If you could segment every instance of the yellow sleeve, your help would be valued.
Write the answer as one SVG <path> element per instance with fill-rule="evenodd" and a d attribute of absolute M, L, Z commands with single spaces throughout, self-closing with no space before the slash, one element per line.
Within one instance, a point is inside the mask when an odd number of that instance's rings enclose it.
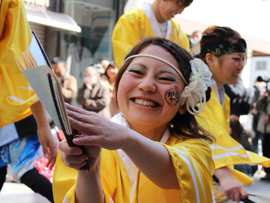
<path fill-rule="evenodd" d="M 125 169 L 125 167 L 120 158 L 117 151 L 102 149 L 101 154 L 101 167 L 100 165 L 101 180 L 105 202 L 108 203 L 114 202 L 117 203 L 125 203 L 129 201 L 129 196 L 131 187 L 130 186 L 128 175 Z M 69 203 L 75 203 L 75 192 L 77 177 L 77 170 L 70 168 L 65 165 L 61 159 L 60 152 L 59 150 L 57 157 L 56 163 L 53 180 L 53 186 L 54 202 L 59 203 L 65 201 Z"/>
<path fill-rule="evenodd" d="M 26 18 L 23 2 L 20 0 L 10 0 L 8 1 L 1 1 L 0 10 L 0 84 L 1 89 L 0 94 L 0 128 L 10 123 L 15 122 L 31 115 L 31 111 L 29 108 L 37 99 L 37 97 L 30 85 L 19 69 L 15 60 L 15 56 L 23 65 L 22 52 L 23 52 L 28 50 L 31 42 L 32 34 L 31 35 L 29 24 Z"/>
<path fill-rule="evenodd" d="M 56 161 L 54 173 L 53 182 L 52 187 L 53 185 L 54 202 L 58 203 L 62 203 L 67 193 L 69 194 L 66 198 L 68 203 L 73 202 L 75 202 L 75 187 L 77 176 L 77 171 L 74 169 L 67 167 L 61 159 L 61 151 L 59 150 Z"/>
<path fill-rule="evenodd" d="M 188 51 L 190 51 L 190 45 L 188 37 L 185 32 L 181 29 L 180 25 L 175 22 L 171 20 L 172 25 L 171 32 L 172 33 L 170 39 L 171 40 L 175 42 L 180 46 L 184 48 Z"/>
<path fill-rule="evenodd" d="M 196 116 L 197 120 L 202 127 L 214 136 L 216 140 L 211 146 L 212 154 L 216 169 L 224 167 L 228 167 L 235 178 L 239 180 L 242 184 L 246 184 L 252 181 L 248 176 L 239 175 L 240 173 L 230 167 L 237 164 L 259 164 L 269 168 L 270 164 L 270 160 L 267 158 L 246 150 L 243 147 L 243 146 L 236 141 L 230 136 L 228 131 L 229 121 L 226 106 L 229 106 L 228 101 L 225 101 L 223 108 L 220 104 L 214 91 L 212 91 L 211 98 L 207 103 L 203 111 Z"/>
<path fill-rule="evenodd" d="M 138 8 L 136 10 L 128 12 L 122 15 L 118 20 L 113 30 L 112 37 L 112 42 L 114 58 L 115 63 L 118 69 L 120 69 L 123 61 L 128 52 L 141 40 L 143 39 L 141 35 L 144 31 L 140 29 L 142 24 L 143 24 L 143 20 L 141 17 L 141 12 Z"/>
<path fill-rule="evenodd" d="M 174 165 L 180 188 L 182 194 L 182 198 L 187 202 L 212 202 L 212 176 L 214 173 L 214 168 L 215 170 L 213 159 L 212 161 L 211 151 L 208 144 L 206 142 L 199 139 L 189 139 L 175 144 L 170 146 L 168 145 L 164 145 L 167 149 L 170 155 Z"/>

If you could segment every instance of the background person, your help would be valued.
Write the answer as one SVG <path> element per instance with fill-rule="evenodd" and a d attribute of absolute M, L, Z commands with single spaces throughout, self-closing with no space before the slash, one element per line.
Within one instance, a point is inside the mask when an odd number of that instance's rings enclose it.
<path fill-rule="evenodd" d="M 25 145 L 25 141 L 19 141 L 15 147 L 11 149 L 10 147 L 15 141 L 16 136 L 18 136 L 15 127 L 11 132 L 9 128 L 7 133 L 3 132 L 2 129 L 7 129 L 7 126 L 13 123 L 23 123 L 24 119 L 33 119 L 33 115 L 36 121 L 34 123 L 37 128 L 34 133 L 34 135 L 26 132 L 26 139 L 30 139 L 34 137 L 33 142 L 39 146 L 38 139 L 42 147 L 44 156 L 48 159 L 47 167 L 52 168 L 55 162 L 57 152 L 56 143 L 51 134 L 44 107 L 37 97 L 37 96 L 24 76 L 19 69 L 17 62 L 24 64 L 22 53 L 28 52 L 32 39 L 32 34 L 26 16 L 23 3 L 21 0 L 15 0 L 13 1 L 1 1 L 0 11 L 2 22 L 0 25 L 0 47 L 0 82 L 1 86 L 0 103 L 0 115 L 1 141 L 0 145 L 2 148 L 5 144 L 5 149 L 9 151 L 7 154 L 16 153 L 18 159 L 19 160 L 24 160 L 21 153 L 17 153 L 16 148 L 22 149 Z M 6 164 L 1 162 L 2 169 L 1 174 L 3 178 L 6 172 Z M 27 170 L 19 174 L 22 176 L 27 174 L 31 176 L 34 174 Z M 23 130 L 32 130 L 34 127 L 31 122 L 27 122 L 31 127 Z M 49 191 L 44 188 L 44 192 L 49 192 L 52 199 L 51 183 Z M 24 150 L 30 154 L 24 156 L 24 158 L 28 156 L 34 156 L 29 150 Z M 9 140 L 11 145 L 7 146 L 8 143 L 2 143 Z M 13 166 L 19 166 L 16 162 Z M 12 140 L 11 138 L 7 136 L 12 136 Z M 40 194 L 43 194 L 41 190 Z"/>
<path fill-rule="evenodd" d="M 84 74 L 84 82 L 83 86 L 79 88 L 77 99 L 77 103 L 81 105 L 83 109 L 95 112 L 109 119 L 111 118 L 110 107 L 110 91 L 108 86 L 107 85 L 103 85 L 100 78 L 100 74 L 97 68 L 93 66 L 90 66 L 85 69 Z"/>
<path fill-rule="evenodd" d="M 196 55 L 200 53 L 200 41 L 202 37 L 202 32 L 198 30 L 194 31 L 189 37 L 190 47 L 190 53 L 195 56 Z"/>
<path fill-rule="evenodd" d="M 180 27 L 179 24 L 171 20 L 174 16 L 183 12 L 185 8 L 191 4 L 193 0 L 156 0 L 151 4 L 144 2 L 140 8 L 133 10 L 122 15 L 118 20 L 114 28 L 112 36 L 112 42 L 114 57 L 114 61 L 117 67 L 121 67 L 121 63 L 122 63 L 127 53 L 140 41 L 147 37 L 162 37 L 168 39 L 189 50 L 189 40 L 187 36 Z"/>
<path fill-rule="evenodd" d="M 256 105 L 256 109 L 258 110 L 260 114 L 258 123 L 257 128 L 257 129 L 263 136 L 263 143 L 262 148 L 263 156 L 270 158 L 270 147 L 269 149 L 270 143 L 270 98 L 269 96 L 270 90 L 267 90 L 258 101 Z M 263 180 L 270 181 L 270 168 L 266 167 L 264 167 L 264 170 L 266 174 L 265 176 L 260 179 Z"/>
<path fill-rule="evenodd" d="M 256 153 L 259 153 L 259 140 L 261 140 L 262 146 L 264 145 L 263 142 L 263 136 L 261 132 L 257 129 L 260 116 L 260 112 L 256 109 L 256 105 L 258 101 L 261 97 L 262 95 L 265 91 L 265 83 L 261 76 L 257 76 L 256 80 L 253 87 L 254 87 L 254 92 L 251 101 L 251 105 L 252 107 L 251 112 L 253 117 L 252 122 L 252 130 L 254 131 L 255 135 L 253 139 L 252 140 L 253 146 L 255 150 Z"/>
<path fill-rule="evenodd" d="M 10 164 L 12 173 L 16 181 L 19 181 L 27 186 L 35 192 L 40 194 L 45 197 L 51 202 L 53 202 L 52 184 L 46 177 L 39 173 L 39 172 L 35 166 L 35 160 L 39 159 L 43 154 L 39 157 L 40 143 L 38 138 L 37 129 L 37 124 L 33 115 L 16 122 L 8 125 L 0 129 L 0 137 L 2 141 L 7 141 L 13 136 L 13 140 L 7 143 L 0 146 L 0 190 L 5 182 L 7 173 L 7 165 Z M 52 169 L 52 165 L 50 168 Z"/>
<path fill-rule="evenodd" d="M 59 57 L 54 57 L 51 63 L 55 73 L 60 79 L 61 86 L 62 86 L 61 90 L 63 95 L 66 102 L 70 104 L 72 101 L 72 99 L 76 97 L 77 91 L 77 79 L 73 76 L 68 73 L 67 70 L 64 60 L 63 60 Z"/>
<path fill-rule="evenodd" d="M 222 196 L 219 190 L 215 190 L 215 197 L 217 202 L 221 202 L 226 200 L 226 196 L 233 201 L 239 201 L 247 197 L 248 195 L 243 185 L 250 185 L 253 181 L 250 177 L 240 172 L 233 169 L 233 165 L 238 164 L 261 164 L 267 167 L 270 167 L 269 159 L 263 157 L 251 152 L 247 152 L 242 145 L 235 141 L 228 133 L 229 126 L 230 106 L 230 102 L 229 98 L 225 93 L 224 84 L 236 84 L 246 61 L 246 41 L 234 30 L 227 27 L 215 26 L 211 26 L 204 31 L 201 41 L 200 40 L 201 50 L 199 56 L 208 66 L 213 75 L 212 80 L 212 89 L 211 98 L 207 103 L 204 109 L 197 117 L 201 126 L 215 136 L 216 142 L 211 147 L 216 169 L 215 172 L 215 178 L 217 178 L 222 188 L 226 195 Z"/>
<path fill-rule="evenodd" d="M 114 85 L 116 78 L 116 77 L 118 73 L 118 68 L 115 66 L 113 61 L 111 61 L 107 68 L 106 68 L 104 73 L 101 78 L 103 84 L 108 86 L 110 91 L 110 99 L 111 97 L 110 106 L 111 116 L 112 116 L 118 113 L 118 108 L 116 102 L 116 100 L 114 92 Z"/>

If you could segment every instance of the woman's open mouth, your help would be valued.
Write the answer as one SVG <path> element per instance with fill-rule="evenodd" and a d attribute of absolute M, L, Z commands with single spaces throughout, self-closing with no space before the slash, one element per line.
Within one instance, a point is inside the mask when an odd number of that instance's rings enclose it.
<path fill-rule="evenodd" d="M 150 108 L 155 108 L 161 105 L 157 103 L 157 102 L 149 100 L 145 100 L 141 99 L 131 98 L 132 101 L 137 104 L 143 106 L 152 107 Z"/>

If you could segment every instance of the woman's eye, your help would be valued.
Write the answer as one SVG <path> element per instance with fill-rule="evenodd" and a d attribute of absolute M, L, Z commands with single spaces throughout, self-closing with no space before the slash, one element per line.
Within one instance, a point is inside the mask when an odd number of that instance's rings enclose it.
<path fill-rule="evenodd" d="M 163 77 L 162 77 L 158 79 L 168 81 L 174 82 L 178 81 L 177 80 L 173 78 Z"/>
<path fill-rule="evenodd" d="M 235 61 L 239 61 L 241 59 L 239 58 L 233 58 Z"/>
<path fill-rule="evenodd" d="M 138 70 L 134 69 L 128 69 L 127 72 L 129 72 L 137 74 L 142 75 L 142 72 Z"/>
<path fill-rule="evenodd" d="M 142 75 L 142 72 L 138 70 L 132 70 L 129 72 L 131 72 Z"/>

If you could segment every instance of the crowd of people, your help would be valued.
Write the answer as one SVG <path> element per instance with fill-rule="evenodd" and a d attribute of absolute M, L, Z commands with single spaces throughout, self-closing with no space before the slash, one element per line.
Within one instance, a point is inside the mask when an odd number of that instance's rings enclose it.
<path fill-rule="evenodd" d="M 62 88 L 62 92 L 65 102 L 71 104 L 76 102 L 81 107 L 86 110 L 96 112 L 109 119 L 117 113 L 117 109 L 115 105 L 115 101 L 113 93 L 114 85 L 118 70 L 113 61 L 110 61 L 105 59 L 101 59 L 100 62 L 101 63 L 90 65 L 84 69 L 83 76 L 83 83 L 78 88 L 78 83 L 76 78 L 68 73 L 66 66 L 65 61 L 59 57 L 55 57 L 51 62 L 53 70 L 59 79 Z"/>
<path fill-rule="evenodd" d="M 257 170 L 255 166 L 262 165 L 266 174 L 261 180 L 270 180 L 270 153 L 269 149 L 270 135 L 270 100 L 267 82 L 258 77 L 255 84 L 254 98 L 250 99 L 246 93 L 241 80 L 241 73 L 245 65 L 247 44 L 238 32 L 228 27 L 218 26 L 211 26 L 202 32 L 197 30 L 189 37 L 172 18 L 192 4 L 192 0 L 154 0 L 152 4 L 144 3 L 141 7 L 124 14 L 118 19 L 112 34 L 112 43 L 114 60 L 101 59 L 95 64 L 90 64 L 84 68 L 82 84 L 67 70 L 65 60 L 58 57 L 53 58 L 51 62 L 54 71 L 60 82 L 70 124 L 74 132 L 73 139 L 74 146 L 69 146 L 63 135 L 56 141 L 51 132 L 52 122 L 35 93 L 18 68 L 18 62 L 23 63 L 24 58 L 19 54 L 28 49 L 31 42 L 31 33 L 25 14 L 22 1 L 16 0 L 17 4 L 14 8 L 6 1 L 2 2 L 1 8 L 10 21 L 0 25 L 0 44 L 7 48 L 0 50 L 0 77 L 3 90 L 1 96 L 0 135 L 1 139 L 0 144 L 0 190 L 4 183 L 9 163 L 16 178 L 36 192 L 41 194 L 51 202 L 113 202 L 117 203 L 138 202 L 168 203 L 181 202 L 223 202 L 229 199 L 237 202 L 248 200 L 248 194 L 244 186 L 252 184 L 252 176 Z M 51 170 L 55 165 L 53 183 L 37 171 L 34 164 L 39 146 L 43 147 L 43 155 L 48 159 L 47 165 Z M 253 135 L 248 134 L 239 121 L 239 116 L 253 113 Z M 258 138 L 262 139 L 263 156 L 258 153 Z M 19 30 L 26 35 L 9 34 L 7 41 L 3 33 L 15 33 Z M 266 84 L 266 90 L 259 91 L 259 82 Z M 16 56 L 17 60 L 10 60 L 7 55 Z M 240 113 L 238 106 L 245 107 Z M 81 170 L 88 163 L 87 170 Z"/>

